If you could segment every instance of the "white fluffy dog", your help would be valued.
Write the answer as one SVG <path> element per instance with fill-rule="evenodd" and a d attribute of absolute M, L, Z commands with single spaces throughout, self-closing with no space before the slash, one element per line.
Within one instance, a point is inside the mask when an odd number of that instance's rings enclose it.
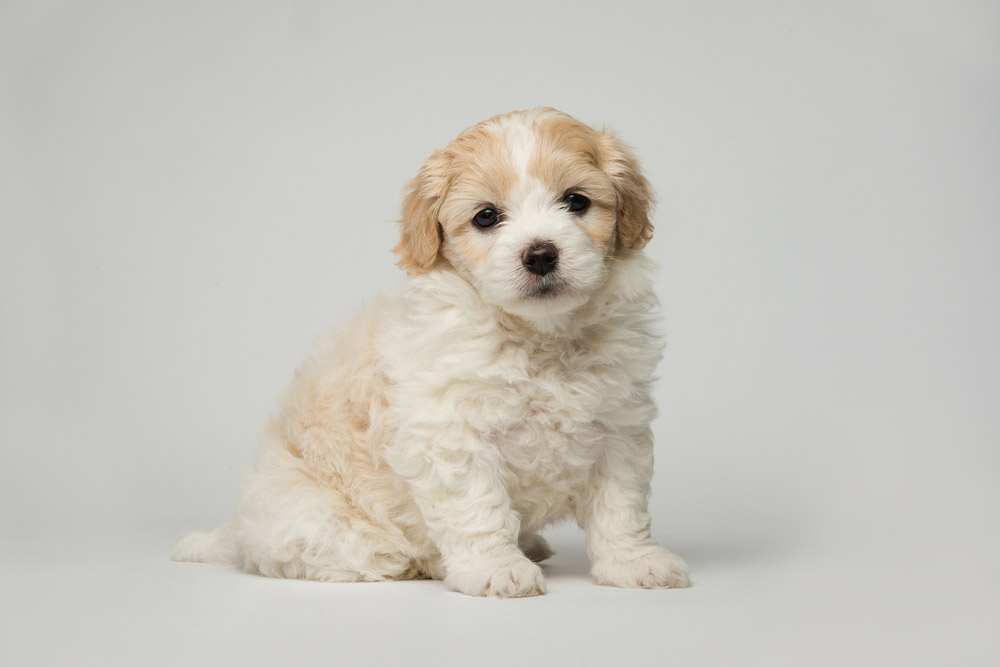
<path fill-rule="evenodd" d="M 662 588 L 688 586 L 685 562 L 652 540 L 647 505 L 653 460 L 651 381 L 661 352 L 651 262 L 640 251 L 652 236 L 650 188 L 631 152 L 613 134 L 595 130 L 556 110 L 541 108 L 494 117 L 469 129 L 428 159 L 405 193 L 398 255 L 411 277 L 401 294 L 383 297 L 345 328 L 321 342 L 295 375 L 278 412 L 265 426 L 254 468 L 245 478 L 233 519 L 216 531 L 188 533 L 174 547 L 173 559 L 231 564 L 262 575 L 336 581 L 437 578 L 468 595 L 510 597 L 539 595 L 546 589 L 539 562 L 553 554 L 537 530 L 570 515 L 584 528 L 595 582 L 618 587 Z"/>

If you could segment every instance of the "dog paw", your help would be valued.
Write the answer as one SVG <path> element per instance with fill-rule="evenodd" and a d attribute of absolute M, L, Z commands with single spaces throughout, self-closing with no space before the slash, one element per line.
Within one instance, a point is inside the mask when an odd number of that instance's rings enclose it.
<path fill-rule="evenodd" d="M 680 557 L 661 547 L 657 547 L 653 550 L 636 558 L 605 559 L 594 562 L 592 573 L 597 584 L 625 588 L 685 588 L 690 586 L 688 566 Z"/>
<path fill-rule="evenodd" d="M 460 569 L 449 571 L 445 581 L 458 591 L 471 596 L 506 598 L 538 596 L 545 593 L 544 577 L 540 567 L 526 558 L 522 557 L 517 560 L 471 564 Z"/>
<path fill-rule="evenodd" d="M 519 547 L 526 557 L 535 563 L 539 563 L 551 557 L 555 553 L 545 539 L 536 533 L 529 533 L 521 535 L 519 539 Z"/>

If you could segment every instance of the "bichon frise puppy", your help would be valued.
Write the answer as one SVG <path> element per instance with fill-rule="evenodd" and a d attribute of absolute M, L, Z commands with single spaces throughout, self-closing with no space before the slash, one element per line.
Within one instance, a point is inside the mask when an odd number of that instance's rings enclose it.
<path fill-rule="evenodd" d="M 612 134 L 594 129 L 554 109 L 542 108 L 496 116 L 467 130 L 427 160 L 405 193 L 398 255 L 411 277 L 399 295 L 383 296 L 348 326 L 322 341 L 296 373 L 277 414 L 266 423 L 253 469 L 245 478 L 233 518 L 218 530 L 185 534 L 172 551 L 175 560 L 231 564 L 261 575 L 333 581 L 368 581 L 434 577 L 471 596 L 533 597 L 546 591 L 539 562 L 553 554 L 538 531 L 551 522 L 573 515 L 584 529 L 594 578 L 598 584 L 635 588 L 687 587 L 685 562 L 652 540 L 647 505 L 653 461 L 651 382 L 661 351 L 651 263 L 640 251 L 651 238 L 651 190 L 633 154 Z"/>

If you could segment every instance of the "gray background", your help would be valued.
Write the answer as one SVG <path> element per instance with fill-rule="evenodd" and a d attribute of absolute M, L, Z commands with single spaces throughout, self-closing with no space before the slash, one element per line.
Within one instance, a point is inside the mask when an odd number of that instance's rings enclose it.
<path fill-rule="evenodd" d="M 497 663 L 636 664 L 997 664 L 1000 617 L 1000 349 L 1000 8 L 988 2 L 628 3 L 148 3 L 0 3 L 0 353 L 1 662 L 5 664 Z M 267 580 L 220 568 L 170 563 L 166 557 L 178 532 L 224 522 L 254 447 L 254 430 L 316 335 L 401 276 L 391 255 L 401 187 L 431 150 L 493 113 L 552 105 L 590 123 L 612 125 L 636 148 L 661 199 L 650 254 L 658 260 L 669 344 L 660 375 L 654 534 L 690 561 L 695 587 L 685 591 L 621 591 L 590 586 L 581 535 L 573 525 L 551 531 L 559 553 L 548 568 L 549 596 L 521 601 L 468 600 L 437 582 L 337 585 Z"/>

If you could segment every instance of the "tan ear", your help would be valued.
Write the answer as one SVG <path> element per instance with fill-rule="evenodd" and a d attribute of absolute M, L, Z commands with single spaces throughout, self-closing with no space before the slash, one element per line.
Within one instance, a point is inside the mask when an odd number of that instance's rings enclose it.
<path fill-rule="evenodd" d="M 612 180 L 617 196 L 617 231 L 619 244 L 626 248 L 636 250 L 642 249 L 653 236 L 653 228 L 651 217 L 655 197 L 650 184 L 642 173 L 637 159 L 632 151 L 612 133 L 606 130 L 600 134 L 600 167 Z"/>
<path fill-rule="evenodd" d="M 448 160 L 442 151 L 437 151 L 427 159 L 416 177 L 407 184 L 403 197 L 400 240 L 392 250 L 400 256 L 397 264 L 411 275 L 424 273 L 434 266 L 439 257 L 442 239 L 438 216 L 441 203 L 448 186 L 447 170 Z"/>

